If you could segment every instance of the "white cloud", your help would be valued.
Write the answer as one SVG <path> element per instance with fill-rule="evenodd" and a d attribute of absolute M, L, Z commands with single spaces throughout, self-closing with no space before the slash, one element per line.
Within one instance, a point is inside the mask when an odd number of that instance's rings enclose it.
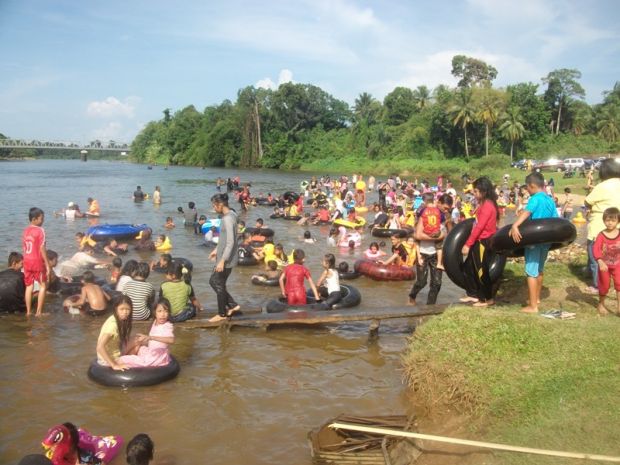
<path fill-rule="evenodd" d="M 259 80 L 255 85 L 256 88 L 259 88 L 275 90 L 282 84 L 290 82 L 293 82 L 293 73 L 288 69 L 282 69 L 279 74 L 277 85 L 271 78 L 267 77 Z"/>
<path fill-rule="evenodd" d="M 330 20 L 338 22 L 342 25 L 358 28 L 364 28 L 378 26 L 380 22 L 371 8 L 360 8 L 356 5 L 348 1 L 342 0 L 315 0 L 308 3 L 309 7 L 318 9 L 319 12 L 325 13 Z"/>
<path fill-rule="evenodd" d="M 104 126 L 100 128 L 93 130 L 92 135 L 93 138 L 106 142 L 110 140 L 114 140 L 118 141 L 123 138 L 123 127 L 120 122 L 115 121 L 111 121 Z"/>
<path fill-rule="evenodd" d="M 91 117 L 112 118 L 118 117 L 133 118 L 135 113 L 135 108 L 140 99 L 136 97 L 129 97 L 122 101 L 115 97 L 110 96 L 101 101 L 93 101 L 88 104 L 86 110 L 87 115 Z"/>

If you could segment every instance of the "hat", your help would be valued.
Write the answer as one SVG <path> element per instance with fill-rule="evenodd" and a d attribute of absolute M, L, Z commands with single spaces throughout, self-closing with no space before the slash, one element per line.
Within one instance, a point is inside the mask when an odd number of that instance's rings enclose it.
<path fill-rule="evenodd" d="M 70 207 L 74 207 L 74 202 L 69 202 L 67 206 Z"/>

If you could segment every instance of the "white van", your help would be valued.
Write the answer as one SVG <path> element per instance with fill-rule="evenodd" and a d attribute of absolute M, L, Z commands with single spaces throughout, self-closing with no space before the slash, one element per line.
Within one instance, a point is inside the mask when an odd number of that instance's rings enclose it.
<path fill-rule="evenodd" d="M 570 170 L 581 169 L 585 166 L 585 162 L 583 158 L 568 158 L 570 159 L 565 159 L 563 163 L 564 163 L 565 170 Z"/>

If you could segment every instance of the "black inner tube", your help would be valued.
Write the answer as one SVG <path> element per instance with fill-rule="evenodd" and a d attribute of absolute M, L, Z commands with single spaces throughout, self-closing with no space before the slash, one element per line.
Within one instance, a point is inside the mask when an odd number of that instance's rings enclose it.
<path fill-rule="evenodd" d="M 512 225 L 507 225 L 498 230 L 491 240 L 491 247 L 499 254 L 509 257 L 524 257 L 525 247 L 533 245 L 546 244 L 550 244 L 550 250 L 558 249 L 572 243 L 576 239 L 577 231 L 575 226 L 568 220 L 561 218 L 547 218 L 541 219 L 529 220 L 523 223 L 519 228 L 522 238 L 519 244 L 515 244 L 509 234 Z"/>
<path fill-rule="evenodd" d="M 180 366 L 175 357 L 170 356 L 170 364 L 160 367 L 131 368 L 124 371 L 118 371 L 106 366 L 100 365 L 96 359 L 91 363 L 88 372 L 88 377 L 92 380 L 100 384 L 107 386 L 129 387 L 142 386 L 149 386 L 161 383 L 172 379 L 177 376 L 180 370 Z"/>

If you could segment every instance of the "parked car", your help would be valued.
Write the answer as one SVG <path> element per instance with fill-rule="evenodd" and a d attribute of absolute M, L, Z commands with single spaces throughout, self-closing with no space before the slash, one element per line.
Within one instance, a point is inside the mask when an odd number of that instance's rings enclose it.
<path fill-rule="evenodd" d="M 516 168 L 523 170 L 525 170 L 527 166 L 527 160 L 525 159 L 520 159 L 522 160 L 515 161 L 511 163 L 511 167 Z"/>
<path fill-rule="evenodd" d="M 586 164 L 583 158 L 568 158 L 563 161 L 565 170 L 577 170 L 582 169 L 584 168 Z"/>
<path fill-rule="evenodd" d="M 534 165 L 534 169 L 542 171 L 556 171 L 560 172 L 565 170 L 564 161 L 557 159 L 548 159 L 550 160 L 540 161 Z"/>
<path fill-rule="evenodd" d="M 598 170 L 602 161 L 609 157 L 598 157 L 593 160 L 594 163 L 593 164 L 594 169 Z"/>

